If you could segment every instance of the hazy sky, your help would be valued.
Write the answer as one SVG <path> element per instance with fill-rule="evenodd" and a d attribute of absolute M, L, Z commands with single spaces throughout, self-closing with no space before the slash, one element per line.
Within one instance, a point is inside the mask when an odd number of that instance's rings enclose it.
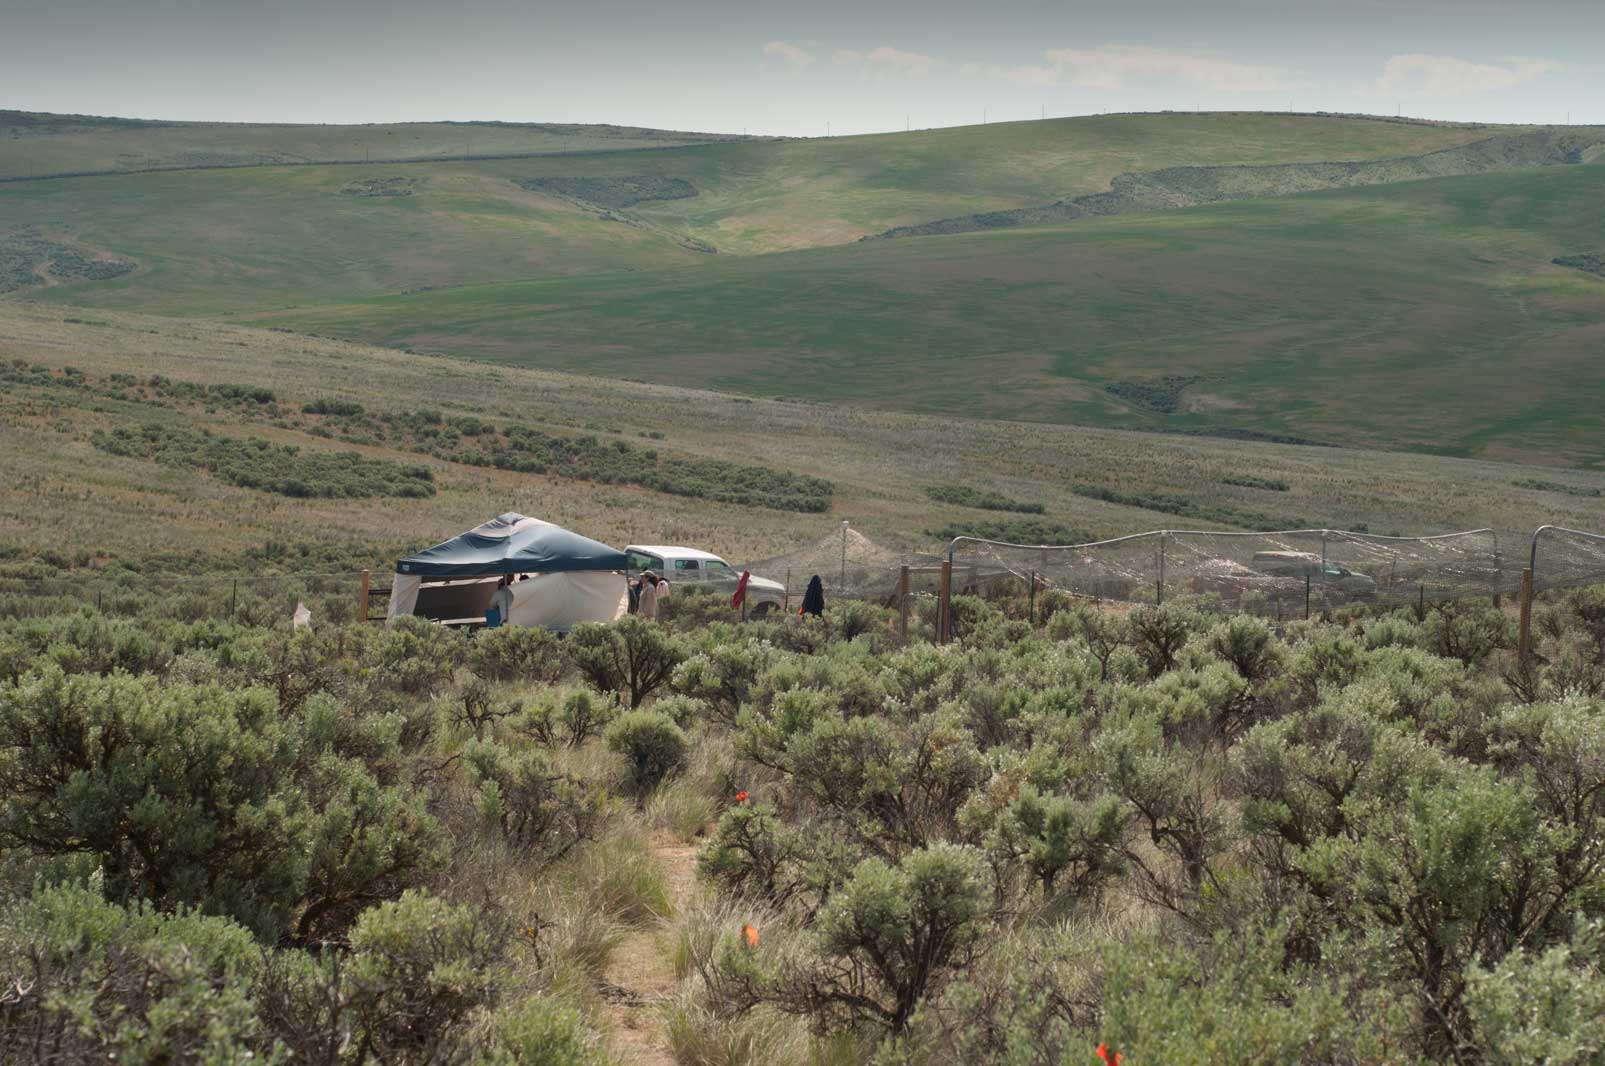
<path fill-rule="evenodd" d="M 320 0 L 0 0 L 0 108 L 160 118 L 254 121 L 362 122 L 430 119 L 603 122 L 686 129 L 803 135 L 847 133 L 1113 111 L 1203 108 L 1355 111 L 1470 120 L 1605 123 L 1605 0 L 1398 0 L 1280 0 L 1111 0 L 1103 3 L 979 0 L 578 0 L 565 4 L 503 0 Z"/>

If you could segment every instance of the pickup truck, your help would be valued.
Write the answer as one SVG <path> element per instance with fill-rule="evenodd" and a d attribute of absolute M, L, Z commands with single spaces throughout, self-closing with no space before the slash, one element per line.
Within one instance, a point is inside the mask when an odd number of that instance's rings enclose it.
<path fill-rule="evenodd" d="M 1329 604 L 1369 600 L 1377 591 L 1377 583 L 1374 578 L 1329 561 L 1324 561 L 1315 553 L 1284 550 L 1256 551 L 1251 562 L 1246 565 L 1225 558 L 1207 561 L 1200 572 L 1191 578 L 1190 591 L 1201 594 L 1214 594 L 1235 602 L 1251 592 L 1269 597 L 1301 595 L 1307 583 Z"/>
<path fill-rule="evenodd" d="M 650 569 L 669 580 L 672 597 L 675 588 L 708 587 L 732 596 L 740 576 L 723 558 L 701 550 L 678 546 L 628 546 L 625 551 L 631 576 Z M 747 590 L 748 613 L 758 617 L 783 610 L 786 602 L 786 589 L 781 583 L 752 575 Z"/>

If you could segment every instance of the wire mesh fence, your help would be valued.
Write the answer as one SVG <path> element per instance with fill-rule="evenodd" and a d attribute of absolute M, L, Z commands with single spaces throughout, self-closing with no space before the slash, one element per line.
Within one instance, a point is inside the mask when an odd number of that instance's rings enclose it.
<path fill-rule="evenodd" d="M 744 565 L 754 576 L 781 583 L 793 599 L 799 598 L 812 576 L 820 576 L 828 595 L 851 599 L 863 599 L 887 602 L 898 593 L 900 571 L 905 565 L 915 569 L 911 579 L 916 591 L 935 591 L 935 570 L 944 558 L 940 555 L 904 552 L 879 544 L 845 524 L 839 530 L 797 550 Z"/>
<path fill-rule="evenodd" d="M 1092 598 L 1136 604 L 1158 604 L 1184 596 L 1206 596 L 1229 609 L 1282 618 L 1298 617 L 1353 604 L 1383 605 L 1499 594 L 1517 588 L 1507 569 L 1498 535 L 1489 528 L 1429 537 L 1388 537 L 1338 530 L 1317 529 L 1251 533 L 1164 530 L 1071 546 L 1027 546 L 960 537 L 950 547 L 955 589 L 980 591 L 990 584 L 1014 578 Z"/>
<path fill-rule="evenodd" d="M 1533 574 L 1533 583 L 1536 591 L 1571 588 L 1605 581 L 1605 534 L 1593 533 L 1549 525 L 1538 527 L 1531 540 L 1528 561 Z"/>
<path fill-rule="evenodd" d="M 797 550 L 737 567 L 782 584 L 794 608 L 812 576 L 821 576 L 828 597 L 868 600 L 894 607 L 906 592 L 914 600 L 939 597 L 943 564 L 950 563 L 952 594 L 1013 594 L 1055 589 L 1092 599 L 1131 604 L 1162 603 L 1186 596 L 1204 596 L 1222 608 L 1278 618 L 1302 617 L 1352 605 L 1385 606 L 1517 593 L 1524 565 L 1531 568 L 1535 592 L 1605 583 L 1605 534 L 1541 525 L 1528 542 L 1510 547 L 1490 528 L 1425 537 L 1393 537 L 1326 529 L 1251 533 L 1163 530 L 1075 545 L 1022 545 L 960 536 L 942 554 L 902 551 L 876 542 L 845 525 L 839 530 Z M 38 617 L 91 606 L 108 615 L 166 617 L 178 620 L 231 619 L 254 625 L 287 624 L 299 604 L 308 607 L 315 622 L 349 622 L 359 615 L 364 574 L 349 572 L 333 574 L 153 576 L 128 574 L 39 579 L 0 577 L 0 618 Z M 388 576 L 376 573 L 370 593 L 370 612 L 382 613 Z"/>

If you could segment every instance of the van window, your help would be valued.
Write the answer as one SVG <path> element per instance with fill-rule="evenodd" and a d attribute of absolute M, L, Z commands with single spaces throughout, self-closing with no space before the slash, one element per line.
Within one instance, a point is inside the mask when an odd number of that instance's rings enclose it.
<path fill-rule="evenodd" d="M 637 552 L 629 552 L 628 557 L 628 565 L 631 570 L 653 570 L 661 573 L 663 569 L 663 564 L 662 560 L 652 556 Z"/>
<path fill-rule="evenodd" d="M 674 567 L 676 571 L 691 571 L 700 569 L 700 561 L 693 559 L 678 559 L 674 561 Z"/>

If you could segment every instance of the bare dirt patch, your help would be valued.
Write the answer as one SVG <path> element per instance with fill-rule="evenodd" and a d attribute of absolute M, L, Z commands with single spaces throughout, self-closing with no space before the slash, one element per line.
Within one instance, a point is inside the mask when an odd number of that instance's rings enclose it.
<path fill-rule="evenodd" d="M 666 919 L 628 932 L 612 954 L 600 990 L 614 1035 L 614 1046 L 628 1066 L 674 1066 L 663 1028 L 663 1010 L 678 983 L 670 956 L 669 925 Z M 660 867 L 673 914 L 683 913 L 696 895 L 696 847 L 684 845 L 665 832 L 654 836 L 646 858 Z"/>

